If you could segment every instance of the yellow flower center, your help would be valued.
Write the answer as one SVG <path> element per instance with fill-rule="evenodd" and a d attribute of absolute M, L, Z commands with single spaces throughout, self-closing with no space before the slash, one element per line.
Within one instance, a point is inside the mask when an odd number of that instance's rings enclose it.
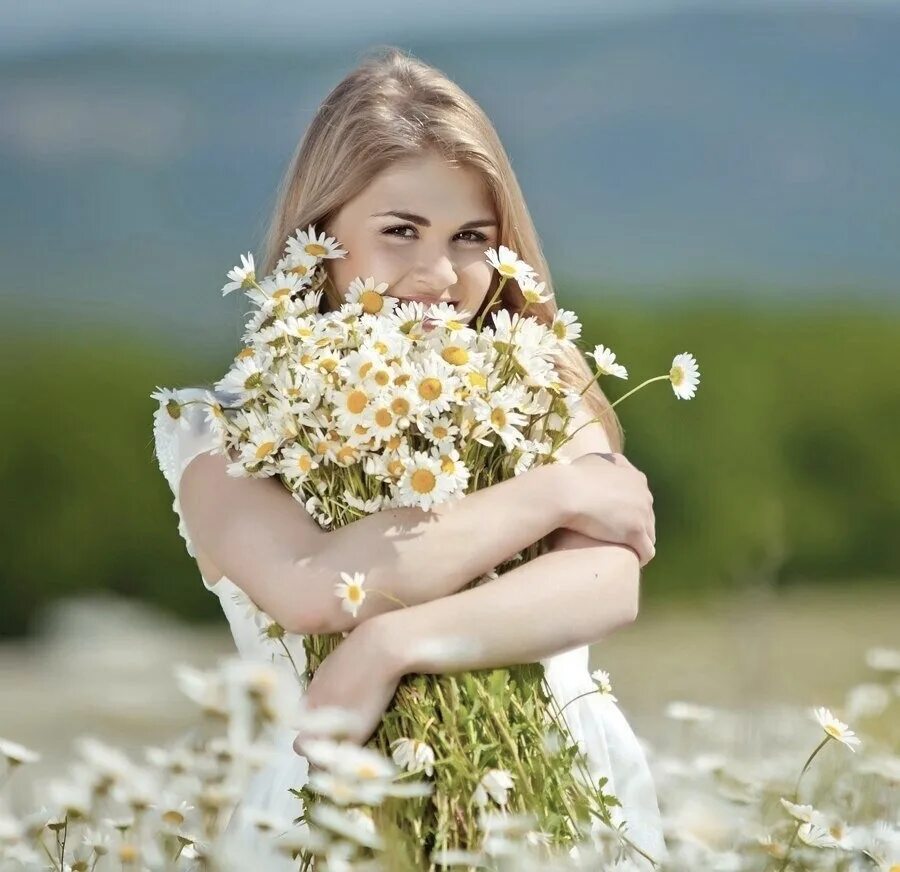
<path fill-rule="evenodd" d="M 441 354 L 442 358 L 448 363 L 452 365 L 463 365 L 467 363 L 469 359 L 469 352 L 463 347 L 450 345 L 444 348 Z"/>
<path fill-rule="evenodd" d="M 365 408 L 368 402 L 368 397 L 363 391 L 355 390 L 348 395 L 347 402 L 347 409 L 354 414 L 360 414 Z"/>
<path fill-rule="evenodd" d="M 319 362 L 319 367 L 323 370 L 327 372 L 332 372 L 336 367 L 338 363 L 336 359 L 332 358 L 325 358 Z"/>
<path fill-rule="evenodd" d="M 372 766 L 368 764 L 362 764 L 357 769 L 356 773 L 358 778 L 365 779 L 376 778 L 378 774 L 377 770 Z"/>
<path fill-rule="evenodd" d="M 496 427 L 500 429 L 504 428 L 507 423 L 507 416 L 505 411 L 501 408 L 496 408 L 491 413 L 490 419 L 492 424 Z"/>
<path fill-rule="evenodd" d="M 441 467 L 443 472 L 448 475 L 453 473 L 455 469 L 455 462 L 448 455 L 443 455 L 441 459 Z"/>
<path fill-rule="evenodd" d="M 390 373 L 385 370 L 379 370 L 373 377 L 376 384 L 383 387 L 390 383 Z"/>
<path fill-rule="evenodd" d="M 371 361 L 368 361 L 359 366 L 357 372 L 360 378 L 364 378 L 371 369 L 373 365 Z"/>
<path fill-rule="evenodd" d="M 457 320 L 450 320 L 445 322 L 445 328 L 449 331 L 457 331 L 463 329 L 464 325 L 463 323 Z"/>
<path fill-rule="evenodd" d="M 673 385 L 678 386 L 684 381 L 685 375 L 683 368 L 679 366 L 673 366 L 670 371 L 670 379 Z"/>
<path fill-rule="evenodd" d="M 402 373 L 395 377 L 394 382 L 396 385 L 401 387 L 407 384 L 411 376 L 407 373 Z"/>
<path fill-rule="evenodd" d="M 402 397 L 397 397 L 392 400 L 390 408 L 397 416 L 405 416 L 409 414 L 410 410 L 410 404 L 408 400 Z"/>
<path fill-rule="evenodd" d="M 254 352 L 252 348 L 244 348 L 237 354 L 235 359 L 244 359 L 253 356 Z"/>
<path fill-rule="evenodd" d="M 440 380 L 432 377 L 424 378 L 419 384 L 418 393 L 423 399 L 431 401 L 437 399 L 442 394 L 442 384 Z"/>
<path fill-rule="evenodd" d="M 393 460 L 388 463 L 387 468 L 389 473 L 392 477 L 396 478 L 402 475 L 404 471 L 404 466 L 401 460 Z"/>
<path fill-rule="evenodd" d="M 395 435 L 388 440 L 387 445 L 388 450 L 392 451 L 396 451 L 399 447 L 402 441 L 402 437 L 399 435 Z"/>
<path fill-rule="evenodd" d="M 422 494 L 430 493 L 434 490 L 436 483 L 436 479 L 433 473 L 426 469 L 418 469 L 411 477 L 411 486 L 415 492 Z"/>
<path fill-rule="evenodd" d="M 470 372 L 468 378 L 472 387 L 483 388 L 487 386 L 487 379 L 481 372 Z"/>
<path fill-rule="evenodd" d="M 297 465 L 302 472 L 307 472 L 311 470 L 312 466 L 312 462 L 310 456 L 305 454 L 299 456 L 297 461 Z"/>
<path fill-rule="evenodd" d="M 515 264 L 505 263 L 501 263 L 497 271 L 502 275 L 508 278 L 514 278 L 517 272 Z"/>
<path fill-rule="evenodd" d="M 287 296 L 291 293 L 291 288 L 286 287 L 284 288 L 280 288 L 275 291 L 272 296 L 274 300 L 280 298 Z"/>
<path fill-rule="evenodd" d="M 362 602 L 363 598 L 362 589 L 357 585 L 352 585 L 347 587 L 347 599 L 354 603 Z"/>
<path fill-rule="evenodd" d="M 260 444 L 257 448 L 255 455 L 256 459 L 262 459 L 269 455 L 274 450 L 275 443 L 271 441 L 267 441 Z"/>
<path fill-rule="evenodd" d="M 447 437 L 450 431 L 445 427 L 441 425 L 437 425 L 433 427 L 432 433 L 435 439 L 443 439 Z"/>
<path fill-rule="evenodd" d="M 341 462 L 353 462 L 356 458 L 356 448 L 352 446 L 342 446 L 337 453 L 337 459 Z"/>
<path fill-rule="evenodd" d="M 363 307 L 363 311 L 370 314 L 376 314 L 382 310 L 384 305 L 384 301 L 382 296 L 376 292 L 371 290 L 367 290 L 360 294 L 359 301 Z"/>
<path fill-rule="evenodd" d="M 307 275 L 310 269 L 305 265 L 301 264 L 292 267 L 287 271 L 302 277 Z"/>
<path fill-rule="evenodd" d="M 378 426 L 385 428 L 389 427 L 393 421 L 393 417 L 388 409 L 380 408 L 375 415 L 375 421 Z"/>
<path fill-rule="evenodd" d="M 308 254 L 315 257 L 321 257 L 328 253 L 328 249 L 324 246 L 316 242 L 310 242 L 305 246 L 304 251 Z"/>

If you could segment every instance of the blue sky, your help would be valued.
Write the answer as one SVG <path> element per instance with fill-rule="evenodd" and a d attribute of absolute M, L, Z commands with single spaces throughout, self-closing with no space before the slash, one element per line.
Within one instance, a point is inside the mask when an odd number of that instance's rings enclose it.
<path fill-rule="evenodd" d="M 219 44 L 246 41 L 273 47 L 296 47 L 310 41 L 338 45 L 391 41 L 443 31 L 451 35 L 478 29 L 495 29 L 499 38 L 520 26 L 529 29 L 591 18 L 649 15 L 700 8 L 733 9 L 811 7 L 827 9 L 900 8 L 900 0 L 600 0 L 564 0 L 551 4 L 544 0 L 431 0 L 427 3 L 399 2 L 395 0 L 342 0 L 334 4 L 315 4 L 306 0 L 268 0 L 264 5 L 255 0 L 193 0 L 172 4 L 151 0 L 15 0 L 0 0 L 0 53 L 25 53 L 49 46 L 117 42 L 178 42 Z"/>

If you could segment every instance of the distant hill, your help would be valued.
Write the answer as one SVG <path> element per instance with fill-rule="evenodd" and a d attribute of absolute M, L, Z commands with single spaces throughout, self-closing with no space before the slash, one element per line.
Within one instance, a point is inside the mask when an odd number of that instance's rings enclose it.
<path fill-rule="evenodd" d="M 852 293 L 900 301 L 900 16 L 887 11 L 845 12 L 806 9 L 788 11 L 692 12 L 521 33 L 509 40 L 475 30 L 465 39 L 406 42 L 402 45 L 450 74 L 476 97 L 493 119 L 513 159 L 556 277 L 578 280 L 577 288 L 658 296 L 695 287 L 724 297 L 758 285 L 764 297 L 814 298 Z M 280 174 L 319 100 L 357 60 L 358 50 L 313 52 L 105 47 L 0 60 L 0 256 L 3 266 L 2 294 L 78 310 L 89 321 L 140 315 L 148 324 L 196 326 L 203 316 L 233 324 L 242 305 L 235 297 L 222 302 L 217 290 L 239 252 L 258 247 Z"/>

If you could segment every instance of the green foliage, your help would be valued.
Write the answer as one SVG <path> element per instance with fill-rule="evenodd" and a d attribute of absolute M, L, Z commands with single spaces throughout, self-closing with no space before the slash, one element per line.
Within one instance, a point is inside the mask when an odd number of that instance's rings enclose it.
<path fill-rule="evenodd" d="M 675 353 L 691 350 L 701 366 L 701 384 L 694 400 L 678 401 L 665 382 L 655 383 L 617 408 L 626 432 L 625 453 L 649 476 L 657 519 L 657 557 L 644 571 L 643 609 L 669 596 L 701 594 L 719 586 L 748 583 L 767 561 L 780 565 L 779 581 L 889 578 L 897 573 L 896 529 L 900 528 L 900 466 L 895 435 L 900 426 L 900 389 L 895 378 L 900 321 L 896 314 L 836 308 L 773 311 L 709 301 L 681 304 L 574 303 L 585 324 L 585 347 L 603 341 L 629 369 L 629 382 L 606 378 L 602 386 L 613 399 L 649 376 L 665 373 Z M 204 588 L 177 532 L 171 494 L 152 453 L 153 388 L 210 382 L 223 372 L 233 348 L 225 346 L 216 362 L 112 329 L 64 335 L 20 327 L 16 335 L 3 338 L 7 377 L 0 458 L 2 577 L 0 581 L 0 636 L 24 633 L 39 608 L 58 596 L 101 588 L 144 599 L 185 617 L 204 619 L 218 615 L 217 602 Z"/>

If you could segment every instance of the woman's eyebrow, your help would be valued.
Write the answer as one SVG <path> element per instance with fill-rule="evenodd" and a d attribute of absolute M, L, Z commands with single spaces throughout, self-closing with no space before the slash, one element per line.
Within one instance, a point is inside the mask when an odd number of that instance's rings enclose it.
<path fill-rule="evenodd" d="M 375 213 L 370 217 L 382 217 L 391 216 L 399 218 L 427 227 L 431 227 L 431 223 L 427 218 L 412 213 L 401 211 L 391 211 L 380 213 Z M 460 229 L 465 229 L 484 226 L 494 226 L 498 223 L 493 219 L 489 218 L 473 220 L 460 225 Z"/>

